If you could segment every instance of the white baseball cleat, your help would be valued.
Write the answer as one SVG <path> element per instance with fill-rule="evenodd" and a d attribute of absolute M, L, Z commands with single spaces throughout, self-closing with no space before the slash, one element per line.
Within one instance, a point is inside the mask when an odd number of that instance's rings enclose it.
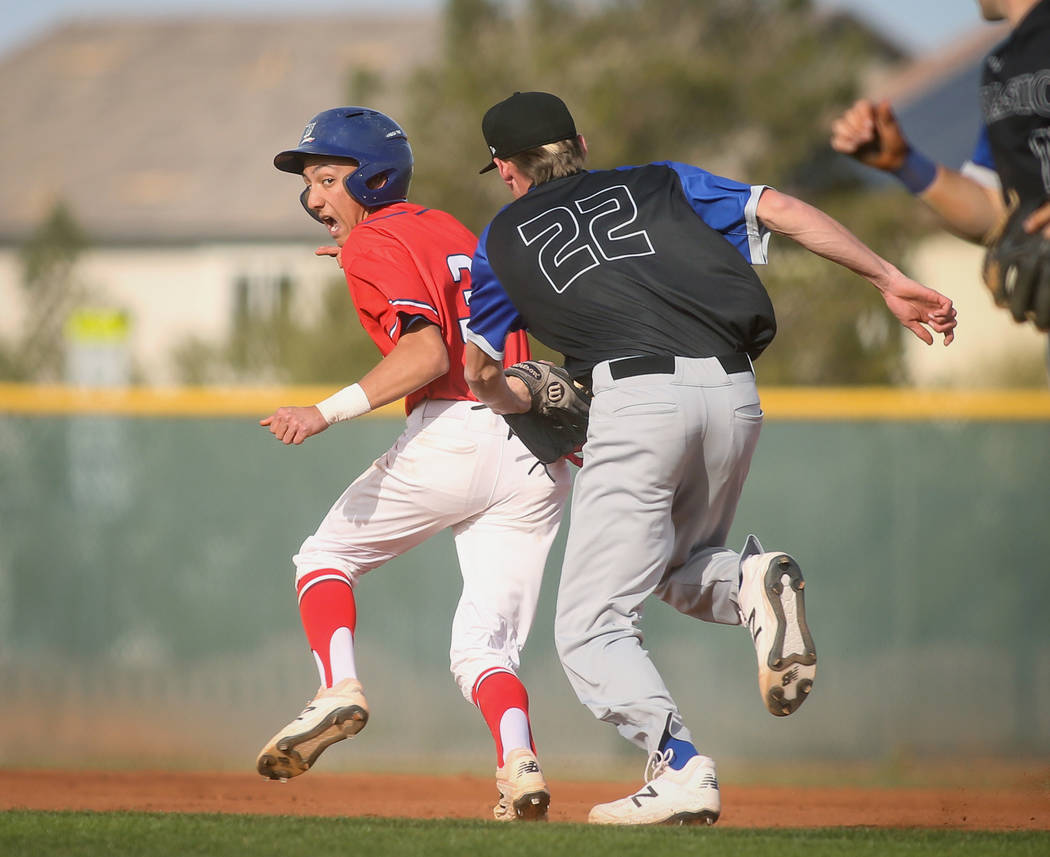
<path fill-rule="evenodd" d="M 368 707 L 360 682 L 355 679 L 344 679 L 330 688 L 321 688 L 313 699 L 295 719 L 273 737 L 260 753 L 257 760 L 257 770 L 262 776 L 277 780 L 283 780 L 300 775 L 310 769 L 324 750 L 332 744 L 355 735 L 363 729 L 369 717 Z"/>
<path fill-rule="evenodd" d="M 496 775 L 499 798 L 493 809 L 495 819 L 501 821 L 513 821 L 518 820 L 545 821 L 551 797 L 536 757 L 529 749 L 514 749 L 507 754 L 503 767 L 497 769 Z"/>
<path fill-rule="evenodd" d="M 812 688 L 816 670 L 816 650 L 806 621 L 803 590 L 805 584 L 798 564 L 785 553 L 761 553 L 761 546 L 754 536 L 749 536 L 741 560 L 742 577 L 739 595 L 739 606 L 743 623 L 751 633 L 756 650 L 760 693 L 769 711 L 775 716 L 786 716 L 794 712 L 808 696 Z"/>
<path fill-rule="evenodd" d="M 587 820 L 594 824 L 643 825 L 667 824 L 672 825 L 700 824 L 713 825 L 719 817 L 721 806 L 715 764 L 711 758 L 701 755 L 691 758 L 680 771 L 670 768 L 673 750 L 652 753 L 648 761 L 645 773 L 646 785 L 633 795 L 616 801 L 593 806 Z"/>

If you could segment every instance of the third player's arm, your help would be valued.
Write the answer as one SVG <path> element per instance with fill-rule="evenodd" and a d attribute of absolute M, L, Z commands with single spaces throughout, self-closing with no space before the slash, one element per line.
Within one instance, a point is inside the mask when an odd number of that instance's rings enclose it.
<path fill-rule="evenodd" d="M 946 346 L 953 340 L 957 314 L 949 298 L 910 279 L 868 247 L 840 223 L 820 210 L 794 197 L 767 188 L 763 192 L 757 205 L 757 216 L 764 226 L 772 231 L 790 238 L 812 252 L 847 268 L 868 280 L 880 291 L 889 308 L 903 325 L 928 344 L 932 344 L 933 338 L 923 325 L 943 334 Z"/>
<path fill-rule="evenodd" d="M 998 223 L 1005 210 L 1001 195 L 998 189 L 985 186 L 963 174 L 940 165 L 934 180 L 926 190 L 918 194 L 918 198 L 939 216 L 947 228 L 958 236 L 974 243 L 983 243 L 986 237 Z"/>
<path fill-rule="evenodd" d="M 909 184 L 902 171 L 910 157 L 917 156 L 935 170 L 928 184 L 923 179 L 923 189 L 913 188 L 916 197 L 938 215 L 950 231 L 971 242 L 981 243 L 999 220 L 1004 210 L 1002 198 L 998 188 L 988 187 L 959 172 L 940 164 L 933 164 L 912 150 L 888 101 L 876 103 L 863 99 L 858 101 L 832 123 L 831 145 L 834 150 L 852 157 L 868 166 L 899 177 L 905 184 Z"/>

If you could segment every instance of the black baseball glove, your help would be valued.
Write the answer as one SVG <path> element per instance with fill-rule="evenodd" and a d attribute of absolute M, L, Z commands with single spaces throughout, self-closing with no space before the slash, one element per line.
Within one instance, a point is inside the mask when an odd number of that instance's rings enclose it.
<path fill-rule="evenodd" d="M 513 365 L 505 370 L 505 375 L 521 379 L 528 386 L 532 403 L 530 411 L 519 414 L 505 414 L 504 418 L 511 430 L 541 463 L 549 464 L 579 449 L 586 440 L 588 415 L 591 397 L 587 391 L 575 384 L 564 368 L 537 361 L 525 361 Z"/>
<path fill-rule="evenodd" d="M 1029 234 L 1024 231 L 1023 222 L 1033 209 L 1019 206 L 1014 195 L 1005 218 L 989 240 L 983 266 L 983 278 L 997 305 L 1008 309 L 1017 322 L 1029 320 L 1041 331 L 1050 331 L 1050 241 L 1040 232 Z"/>

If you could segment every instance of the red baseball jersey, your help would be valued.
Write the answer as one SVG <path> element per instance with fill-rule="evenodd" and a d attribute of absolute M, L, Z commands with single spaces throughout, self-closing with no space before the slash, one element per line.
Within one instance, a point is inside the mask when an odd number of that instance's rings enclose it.
<path fill-rule="evenodd" d="M 408 321 L 418 316 L 439 326 L 449 354 L 449 372 L 405 397 L 406 413 L 423 399 L 464 400 L 476 401 L 464 378 L 464 334 L 468 319 L 471 288 L 470 267 L 478 239 L 449 213 L 409 203 L 399 203 L 383 207 L 355 226 L 341 249 L 339 257 L 361 324 L 384 356 L 395 347 Z M 504 358 L 505 367 L 530 357 L 525 331 L 518 331 L 508 337 Z"/>

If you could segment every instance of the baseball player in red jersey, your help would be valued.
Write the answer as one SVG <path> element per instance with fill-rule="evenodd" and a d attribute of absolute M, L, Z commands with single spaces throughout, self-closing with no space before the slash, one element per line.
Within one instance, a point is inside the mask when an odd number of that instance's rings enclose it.
<path fill-rule="evenodd" d="M 404 397 L 408 424 L 393 446 L 347 488 L 293 559 L 300 614 L 322 685 L 302 713 L 268 741 L 256 760 L 260 775 L 281 780 L 307 772 L 324 749 L 364 728 L 369 711 L 355 663 L 356 588 L 363 575 L 448 527 L 453 532 L 464 584 L 451 632 L 450 667 L 462 694 L 479 708 L 496 742 L 498 801 L 493 811 L 497 820 L 544 819 L 550 796 L 537 760 L 529 719 L 527 692 L 517 676 L 520 655 L 533 619 L 546 559 L 570 484 L 564 460 L 542 470 L 498 415 L 478 406 L 463 377 L 463 327 L 469 315 L 470 265 L 477 238 L 449 214 L 406 202 L 412 171 L 412 153 L 403 131 L 388 116 L 359 106 L 328 110 L 311 119 L 298 146 L 275 156 L 276 168 L 304 176 L 303 207 L 327 228 L 337 247 L 319 247 L 318 254 L 337 255 L 361 322 L 384 357 L 356 383 L 309 407 L 283 407 L 261 421 L 283 443 L 296 445 L 330 426 Z M 508 348 L 507 365 L 529 357 L 524 333 Z"/>

